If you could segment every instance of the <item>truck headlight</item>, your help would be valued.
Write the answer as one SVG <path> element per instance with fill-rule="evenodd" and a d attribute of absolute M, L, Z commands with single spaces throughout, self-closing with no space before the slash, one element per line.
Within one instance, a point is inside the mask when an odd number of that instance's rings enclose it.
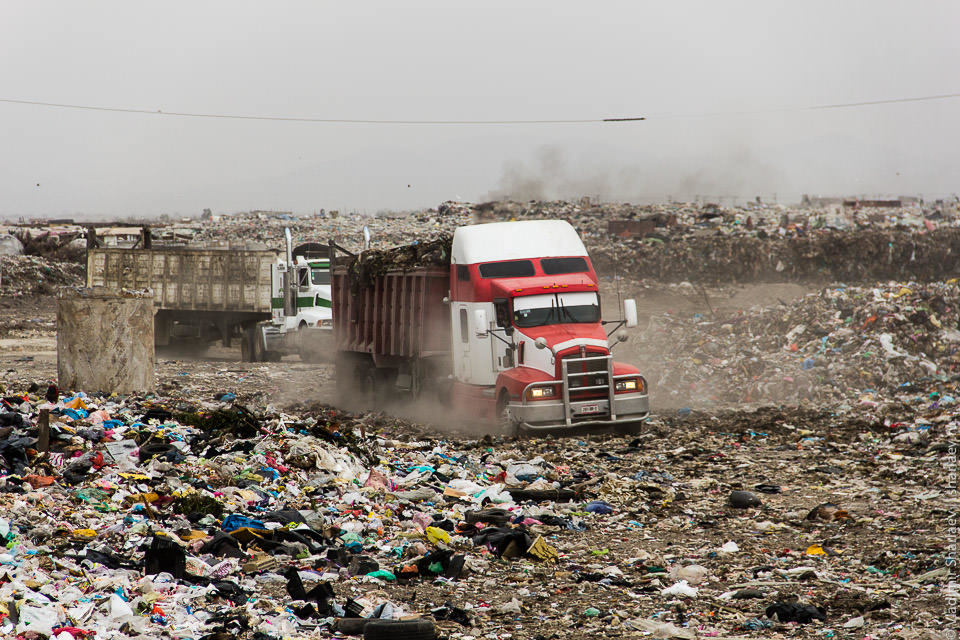
<path fill-rule="evenodd" d="M 618 380 L 615 384 L 615 392 L 641 392 L 645 390 L 645 386 L 643 378 L 632 378 L 630 379 Z"/>
<path fill-rule="evenodd" d="M 537 400 L 549 398 L 555 396 L 555 388 L 550 386 L 545 386 L 541 387 L 534 387 L 528 390 L 528 399 L 533 400 Z"/>

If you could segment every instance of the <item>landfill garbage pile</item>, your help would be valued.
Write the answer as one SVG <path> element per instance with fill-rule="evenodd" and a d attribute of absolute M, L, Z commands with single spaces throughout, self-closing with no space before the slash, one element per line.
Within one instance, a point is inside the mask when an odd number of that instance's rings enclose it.
<path fill-rule="evenodd" d="M 732 313 L 648 314 L 651 325 L 623 346 L 651 380 L 652 401 L 661 410 L 638 436 L 522 440 L 472 434 L 432 406 L 433 424 L 421 424 L 379 413 L 352 413 L 306 400 L 323 396 L 336 403 L 333 366 L 298 363 L 157 360 L 157 395 L 103 395 L 56 389 L 53 315 L 43 300 L 16 299 L 58 278 L 52 264 L 30 256 L 0 262 L 9 323 L 0 401 L 0 638 L 80 640 L 144 637 L 201 640 L 352 637 L 483 638 L 842 638 L 946 639 L 957 626 L 956 543 L 960 301 L 957 280 L 831 287 L 798 301 Z M 448 203 L 401 218 L 327 217 L 294 220 L 299 241 L 334 238 L 355 249 L 368 225 L 377 249 L 419 242 L 397 252 L 371 252 L 369 270 L 444 262 L 445 233 L 479 218 L 563 217 L 575 222 L 593 253 L 700 242 L 758 242 L 762 248 L 823 238 L 842 244 L 861 233 L 919 242 L 956 229 L 919 208 L 904 209 L 856 231 L 818 230 L 810 210 L 761 205 L 732 209 L 695 205 L 578 205 L 570 203 L 510 203 L 504 209 Z M 244 236 L 280 247 L 286 219 L 239 218 L 207 223 L 200 233 L 210 240 Z M 608 232 L 608 217 L 658 217 L 661 225 L 647 241 Z M 650 288 L 709 300 L 706 290 L 684 282 Z M 8 290 L 9 264 L 25 270 Z"/>
<path fill-rule="evenodd" d="M 960 252 L 960 231 L 955 220 L 931 222 L 924 216 L 932 216 L 936 210 L 912 207 L 886 212 L 886 222 L 868 222 L 875 215 L 869 211 L 858 211 L 860 222 L 842 228 L 825 224 L 826 214 L 823 210 L 759 204 L 723 208 L 710 204 L 635 205 L 620 203 L 607 203 L 584 207 L 568 202 L 533 202 L 528 203 L 494 202 L 474 206 L 482 219 L 519 219 L 564 218 L 577 227 L 583 237 L 597 270 L 605 274 L 619 273 L 666 282 L 690 281 L 695 283 L 833 281 L 859 282 L 892 279 L 935 280 L 960 273 L 956 257 Z M 653 232 L 644 236 L 610 233 L 611 220 L 652 219 L 656 224 Z"/>
<path fill-rule="evenodd" d="M 960 283 L 953 279 L 938 283 L 888 283 L 872 287 L 837 286 L 823 289 L 793 301 L 716 318 L 701 314 L 683 317 L 664 314 L 652 317 L 631 357 L 645 368 L 659 408 L 734 406 L 750 404 L 832 405 L 843 411 L 858 405 L 931 403 L 956 408 L 960 379 Z"/>
<path fill-rule="evenodd" d="M 30 255 L 20 255 L 18 256 L 0 256 L 0 295 L 10 297 L 36 296 L 56 293 L 58 286 L 80 286 L 84 280 L 85 266 L 75 262 L 51 259 Z"/>
<path fill-rule="evenodd" d="M 435 209 L 405 213 L 402 217 L 375 217 L 356 214 L 339 216 L 335 218 L 317 216 L 294 218 L 277 218 L 243 215 L 225 217 L 216 222 L 205 221 L 191 244 L 214 246 L 233 246 L 238 238 L 243 238 L 243 244 L 257 243 L 267 248 L 278 248 L 284 246 L 284 228 L 289 228 L 295 245 L 306 242 L 325 242 L 331 239 L 350 251 L 359 253 L 363 246 L 363 228 L 370 231 L 370 246 L 375 249 L 384 249 L 408 244 L 417 240 L 424 240 L 452 234 L 457 227 L 472 223 L 474 215 L 471 209 L 462 206 L 445 210 L 442 216 Z"/>
<path fill-rule="evenodd" d="M 726 234 L 762 237 L 771 233 L 798 235 L 810 229 L 885 228 L 912 228 L 929 230 L 943 226 L 957 226 L 960 221 L 955 202 L 951 206 L 910 204 L 894 208 L 858 207 L 854 209 L 796 206 L 768 203 L 750 203 L 734 206 L 724 206 L 707 202 L 643 204 L 608 202 L 533 201 L 525 202 L 495 201 L 472 205 L 448 203 L 453 211 L 460 211 L 465 206 L 470 206 L 480 221 L 512 219 L 562 218 L 582 223 L 589 234 L 610 234 L 610 220 L 653 220 L 657 227 L 685 232 L 707 229 Z"/>
<path fill-rule="evenodd" d="M 578 229 L 599 271 L 605 275 L 630 274 L 637 278 L 674 282 L 685 281 L 706 283 L 828 281 L 860 282 L 887 279 L 934 280 L 957 274 L 960 249 L 960 218 L 938 216 L 936 209 L 912 206 L 876 213 L 861 211 L 844 223 L 820 209 L 761 204 L 732 207 L 690 203 L 643 205 L 612 203 L 585 205 L 562 201 L 533 201 L 525 203 L 493 202 L 478 204 L 443 202 L 438 208 L 412 212 L 396 217 L 341 216 L 335 217 L 273 218 L 241 215 L 207 223 L 196 238 L 201 242 L 227 244 L 239 237 L 271 247 L 283 246 L 283 227 L 290 227 L 296 242 L 333 239 L 350 250 L 360 246 L 364 227 L 370 229 L 372 246 L 381 249 L 453 233 L 457 226 L 490 221 L 556 218 L 568 220 Z M 650 219 L 655 225 L 652 232 L 641 235 L 611 232 L 611 221 Z"/>
<path fill-rule="evenodd" d="M 806 281 L 825 282 L 836 281 L 857 282 L 896 279 L 936 280 L 960 274 L 960 229 L 949 228 L 921 234 L 904 230 L 876 229 L 815 231 L 802 237 L 758 236 L 744 237 L 719 234 L 621 240 L 614 244 L 593 248 L 591 255 L 596 267 L 606 273 L 629 273 L 637 277 L 669 282 L 688 281 L 698 283 L 789 282 Z"/>
<path fill-rule="evenodd" d="M 406 271 L 421 267 L 449 268 L 451 257 L 452 234 L 441 234 L 433 238 L 387 249 L 370 249 L 347 259 L 346 265 L 351 277 L 351 284 L 355 291 L 371 286 L 377 277 L 381 276 L 392 270 Z"/>
<path fill-rule="evenodd" d="M 322 638 L 338 633 L 383 637 L 589 638 L 604 634 L 664 637 L 840 637 L 850 634 L 912 638 L 950 628 L 941 605 L 955 594 L 948 566 L 955 553 L 945 533 L 958 501 L 944 470 L 954 461 L 958 416 L 943 407 L 903 413 L 897 422 L 878 418 L 863 406 L 853 415 L 778 409 L 655 419 L 639 438 L 605 437 L 576 441 L 447 438 L 381 414 L 351 415 L 323 405 L 254 413 L 233 402 L 230 392 L 200 397 L 88 395 L 35 384 L 6 390 L 0 421 L 0 536 L 7 541 L 0 563 L 0 636 L 14 638 Z"/>
<path fill-rule="evenodd" d="M 16 234 L 16 238 L 22 243 L 22 254 L 37 256 L 52 260 L 81 263 L 85 261 L 86 253 L 85 246 L 75 242 L 81 237 L 81 233 L 61 234 L 20 232 Z"/>

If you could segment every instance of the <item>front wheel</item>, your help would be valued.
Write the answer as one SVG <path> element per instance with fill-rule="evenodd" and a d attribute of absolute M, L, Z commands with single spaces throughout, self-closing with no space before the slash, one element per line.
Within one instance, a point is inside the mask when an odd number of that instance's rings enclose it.
<path fill-rule="evenodd" d="M 511 415 L 509 409 L 509 393 L 504 389 L 498 397 L 496 412 L 498 426 L 502 434 L 509 436 L 517 436 L 519 433 L 519 424 Z"/>
<path fill-rule="evenodd" d="M 298 354 L 302 362 L 312 364 L 322 362 L 321 354 L 317 350 L 316 346 L 309 343 L 309 337 L 308 327 L 305 322 L 301 322 L 297 331 L 297 342 Z"/>

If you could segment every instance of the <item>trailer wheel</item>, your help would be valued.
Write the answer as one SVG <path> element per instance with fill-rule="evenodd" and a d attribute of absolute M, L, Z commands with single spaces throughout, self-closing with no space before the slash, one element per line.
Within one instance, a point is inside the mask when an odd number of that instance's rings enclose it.
<path fill-rule="evenodd" d="M 265 350 L 260 332 L 256 327 L 251 332 L 251 361 L 256 362 L 261 362 L 265 360 Z"/>
<path fill-rule="evenodd" d="M 257 362 L 262 360 L 263 349 L 258 338 L 256 327 L 249 327 L 243 331 L 241 339 L 241 360 L 249 362 Z"/>
<path fill-rule="evenodd" d="M 383 409 L 396 399 L 395 391 L 396 375 L 396 369 L 379 368 L 372 364 L 361 370 L 360 377 L 362 381 L 363 401 L 365 406 L 372 409 Z"/>
<path fill-rule="evenodd" d="M 378 396 L 378 381 L 377 370 L 375 366 L 370 366 L 361 374 L 362 386 L 362 395 L 364 408 L 369 409 L 374 409 L 379 407 Z"/>
<path fill-rule="evenodd" d="M 357 366 L 351 356 L 341 352 L 337 357 L 335 364 L 335 383 L 339 397 L 344 400 L 354 397 L 358 390 Z"/>

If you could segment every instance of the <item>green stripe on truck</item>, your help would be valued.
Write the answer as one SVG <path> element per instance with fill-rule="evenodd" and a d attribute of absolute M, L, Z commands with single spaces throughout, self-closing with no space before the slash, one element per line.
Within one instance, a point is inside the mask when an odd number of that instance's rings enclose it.
<path fill-rule="evenodd" d="M 330 300 L 319 298 L 315 302 L 313 297 L 306 296 L 304 297 L 297 297 L 297 301 L 296 304 L 298 308 L 305 307 L 311 307 L 316 306 L 326 308 L 331 308 L 332 304 Z M 272 300 L 272 309 L 282 309 L 284 305 L 284 301 L 283 298 L 274 297 Z"/>

